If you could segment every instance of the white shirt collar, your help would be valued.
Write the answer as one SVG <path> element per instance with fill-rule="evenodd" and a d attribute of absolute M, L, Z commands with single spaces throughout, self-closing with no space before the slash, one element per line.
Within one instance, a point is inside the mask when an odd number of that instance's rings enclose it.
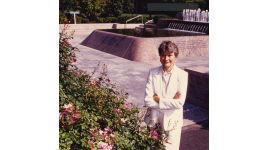
<path fill-rule="evenodd" d="M 171 75 L 174 71 L 175 64 L 174 63 L 172 70 L 169 72 L 166 73 L 169 74 L 170 73 Z M 162 70 L 163 75 L 164 73 L 163 66 L 161 68 Z"/>

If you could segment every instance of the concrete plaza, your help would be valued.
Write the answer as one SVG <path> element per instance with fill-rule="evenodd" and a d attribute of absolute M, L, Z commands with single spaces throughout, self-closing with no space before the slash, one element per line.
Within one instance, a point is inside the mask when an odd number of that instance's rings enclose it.
<path fill-rule="evenodd" d="M 143 108 L 144 104 L 145 87 L 146 79 L 147 81 L 148 71 L 152 68 L 157 67 L 161 65 L 160 61 L 140 62 L 132 61 L 122 58 L 94 49 L 81 45 L 79 44 L 95 29 L 89 29 L 85 30 L 76 30 L 74 35 L 74 39 L 69 42 L 80 50 L 80 52 L 76 52 L 77 58 L 76 64 L 78 68 L 85 70 L 90 74 L 100 61 L 101 65 L 106 64 L 108 69 L 108 77 L 112 83 L 116 83 L 120 89 L 126 88 L 126 92 L 130 93 L 127 101 L 131 102 L 136 105 L 140 108 Z M 176 64 L 179 68 L 184 69 L 186 68 L 192 70 L 204 73 L 209 73 L 209 56 L 201 56 L 199 57 L 193 57 L 177 59 Z M 183 126 L 190 125 L 201 121 L 208 120 L 209 116 L 209 111 L 205 109 L 199 107 L 186 102 L 184 106 L 184 120 Z M 97 74 L 93 76 L 93 77 L 97 77 Z"/>

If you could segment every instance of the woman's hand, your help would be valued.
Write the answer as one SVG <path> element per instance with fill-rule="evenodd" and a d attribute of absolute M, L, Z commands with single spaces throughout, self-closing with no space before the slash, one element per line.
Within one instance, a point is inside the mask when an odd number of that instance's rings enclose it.
<path fill-rule="evenodd" d="M 159 103 L 160 96 L 159 98 L 155 93 L 153 96 L 153 100 L 158 103 Z"/>
<path fill-rule="evenodd" d="M 181 94 L 177 92 L 173 98 L 174 99 L 179 99 Z"/>

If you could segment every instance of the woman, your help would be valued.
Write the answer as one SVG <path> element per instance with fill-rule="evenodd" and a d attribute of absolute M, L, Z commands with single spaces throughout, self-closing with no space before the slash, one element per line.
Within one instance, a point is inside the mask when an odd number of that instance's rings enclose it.
<path fill-rule="evenodd" d="M 181 133 L 181 128 L 183 124 L 183 107 L 185 100 L 187 91 L 188 77 L 188 73 L 184 71 L 179 68 L 174 64 L 178 56 L 179 52 L 177 46 L 173 42 L 169 41 L 163 41 L 160 45 L 158 49 L 162 66 L 157 67 L 150 70 L 149 73 L 146 85 L 145 102 L 145 106 L 148 107 L 146 114 L 145 120 L 148 127 L 155 127 L 156 124 L 160 124 L 161 129 L 164 129 L 168 134 L 168 142 L 172 144 L 166 144 L 166 150 L 179 150 L 180 141 Z"/>

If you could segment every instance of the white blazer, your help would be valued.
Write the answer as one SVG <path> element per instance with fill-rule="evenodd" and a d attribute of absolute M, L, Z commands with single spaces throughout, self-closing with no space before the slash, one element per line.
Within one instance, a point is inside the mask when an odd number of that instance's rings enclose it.
<path fill-rule="evenodd" d="M 162 83 L 162 66 L 156 68 L 150 69 L 146 85 L 145 100 L 145 107 L 149 107 L 146 112 L 145 117 L 144 119 L 148 126 L 150 127 L 154 126 L 158 118 L 160 112 L 164 114 L 164 118 L 163 123 L 164 130 L 170 130 L 173 128 L 182 127 L 183 123 L 183 104 L 184 106 L 187 91 L 188 77 L 188 73 L 174 65 L 174 70 L 170 78 L 169 84 L 167 90 L 167 97 L 165 98 L 162 97 L 162 93 L 161 89 Z M 156 94 L 160 97 L 159 103 L 158 103 L 153 100 L 153 95 Z M 181 94 L 179 99 L 173 99 L 174 96 L 177 92 Z"/>

